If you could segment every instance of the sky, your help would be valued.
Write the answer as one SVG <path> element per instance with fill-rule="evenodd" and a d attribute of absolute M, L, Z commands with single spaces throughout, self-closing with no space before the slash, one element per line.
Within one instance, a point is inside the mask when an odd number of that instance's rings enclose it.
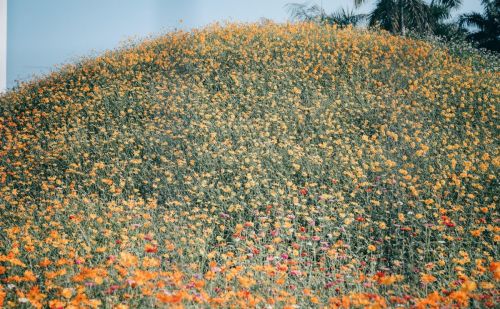
<path fill-rule="evenodd" d="M 30 80 L 34 75 L 45 74 L 63 64 L 76 61 L 83 56 L 92 56 L 117 47 L 128 39 L 138 39 L 157 35 L 177 29 L 187 30 L 200 27 L 217 21 L 252 22 L 265 18 L 280 22 L 285 22 L 290 19 L 286 4 L 296 2 L 322 5 L 326 12 L 331 12 L 341 8 L 353 8 L 353 0 L 322 0 L 313 1 L 291 0 L 8 0 L 8 34 L 7 67 L 7 88 L 13 87 L 17 81 Z M 481 11 L 480 0 L 462 0 L 462 6 L 455 14 L 473 11 Z M 375 1 L 367 1 L 357 12 L 364 13 L 369 11 Z"/>

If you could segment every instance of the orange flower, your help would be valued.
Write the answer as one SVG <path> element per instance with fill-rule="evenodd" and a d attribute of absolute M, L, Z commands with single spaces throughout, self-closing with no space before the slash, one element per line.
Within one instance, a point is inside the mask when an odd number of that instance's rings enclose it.
<path fill-rule="evenodd" d="M 211 279 L 215 278 L 215 273 L 211 271 L 207 271 L 204 277 L 207 280 L 213 280 Z"/>
<path fill-rule="evenodd" d="M 421 277 L 421 282 L 425 285 L 435 282 L 437 279 L 433 275 L 429 274 L 422 274 Z"/>
<path fill-rule="evenodd" d="M 131 254 L 127 252 L 121 252 L 120 255 L 120 264 L 125 267 L 129 267 L 136 266 L 138 262 L 138 258 L 132 254 Z"/>
<path fill-rule="evenodd" d="M 312 296 L 311 298 L 310 296 L 310 301 L 315 304 L 319 304 L 319 300 L 318 297 L 314 296 Z"/>
<path fill-rule="evenodd" d="M 73 293 L 72 289 L 68 288 L 64 288 L 61 292 L 61 294 L 63 297 L 67 299 L 71 298 L 71 297 Z"/>
<path fill-rule="evenodd" d="M 153 258 L 145 257 L 143 260 L 142 265 L 147 268 L 150 267 L 159 267 L 160 265 L 160 260 L 155 258 Z"/>
<path fill-rule="evenodd" d="M 150 244 L 146 244 L 145 247 L 145 252 L 150 253 L 157 253 L 158 251 L 158 247 L 154 245 Z"/>
<path fill-rule="evenodd" d="M 0 262 L 8 262 L 13 265 L 21 266 L 22 267 L 26 267 L 26 265 L 18 259 L 14 257 L 14 255 L 12 252 L 7 255 L 0 255 Z"/>
<path fill-rule="evenodd" d="M 500 262 L 491 262 L 489 268 L 490 271 L 492 272 L 495 279 L 496 280 L 500 280 Z"/>
<path fill-rule="evenodd" d="M 173 294 L 162 293 L 158 293 L 156 296 L 156 298 L 160 301 L 164 303 L 173 304 L 180 303 L 182 300 L 184 296 L 184 293 L 180 292 L 172 293 Z"/>
<path fill-rule="evenodd" d="M 100 180 L 102 181 L 102 182 L 110 186 L 113 185 L 114 182 L 112 182 L 114 181 L 108 178 L 104 178 Z"/>
<path fill-rule="evenodd" d="M 238 277 L 239 284 L 244 288 L 247 289 L 254 285 L 256 282 L 255 280 L 249 277 L 241 276 L 242 277 Z"/>
<path fill-rule="evenodd" d="M 36 281 L 36 277 L 32 271 L 28 270 L 24 272 L 24 279 L 25 281 L 34 282 Z"/>
<path fill-rule="evenodd" d="M 473 291 L 477 288 L 477 284 L 473 281 L 469 280 L 467 280 L 462 284 L 461 289 L 461 290 L 466 292 L 469 293 Z"/>
<path fill-rule="evenodd" d="M 49 303 L 49 308 L 54 309 L 64 308 L 66 305 L 66 303 L 60 300 L 50 300 Z"/>
<path fill-rule="evenodd" d="M 30 290 L 27 295 L 27 297 L 31 304 L 36 308 L 42 308 L 42 302 L 46 297 L 46 295 L 41 293 L 38 286 L 33 286 Z"/>
<path fill-rule="evenodd" d="M 477 230 L 473 230 L 470 232 L 472 236 L 473 235 L 474 237 L 478 237 L 480 236 L 482 231 L 479 229 L 475 229 Z"/>
<path fill-rule="evenodd" d="M 53 263 L 47 258 L 43 259 L 43 260 L 39 262 L 39 266 L 42 267 L 46 267 L 50 265 L 51 264 Z"/>
<path fill-rule="evenodd" d="M 0 284 L 0 307 L 3 307 L 3 303 L 6 295 L 6 292 L 4 292 L 3 288 Z"/>
<path fill-rule="evenodd" d="M 465 307 L 468 306 L 469 302 L 469 297 L 467 292 L 462 290 L 460 290 L 458 291 L 452 292 L 449 296 L 450 299 L 455 301 L 456 302 L 461 306 Z"/>
<path fill-rule="evenodd" d="M 133 282 L 137 284 L 138 285 L 142 285 L 149 281 L 154 279 L 157 277 L 157 273 L 155 272 L 145 271 L 139 270 L 135 270 L 134 275 L 134 277 L 132 277 Z"/>
<path fill-rule="evenodd" d="M 389 276 L 385 276 L 378 278 L 378 280 L 379 284 L 386 285 L 390 285 L 398 281 L 402 280 L 402 276 L 398 275 L 391 275 Z"/>
<path fill-rule="evenodd" d="M 441 301 L 441 297 L 437 291 L 431 292 L 433 293 L 428 294 L 426 298 L 417 300 L 416 303 L 416 308 L 420 309 L 435 308 L 439 308 L 439 305 Z"/>

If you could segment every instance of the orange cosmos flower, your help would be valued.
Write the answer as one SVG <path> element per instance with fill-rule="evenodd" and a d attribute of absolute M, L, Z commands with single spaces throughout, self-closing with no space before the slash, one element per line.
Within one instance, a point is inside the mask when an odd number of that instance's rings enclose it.
<path fill-rule="evenodd" d="M 490 265 L 489 270 L 492 272 L 495 279 L 496 280 L 500 280 L 500 262 L 491 262 Z"/>
<path fill-rule="evenodd" d="M 5 293 L 2 286 L 0 286 L 0 307 L 3 307 L 3 303 L 6 295 L 6 291 Z"/>
<path fill-rule="evenodd" d="M 157 253 L 158 251 L 158 250 L 157 246 L 149 244 L 146 244 L 145 247 L 145 252 L 150 253 Z"/>
<path fill-rule="evenodd" d="M 421 282 L 425 285 L 435 282 L 437 279 L 433 275 L 429 274 L 422 274 L 421 277 Z"/>
<path fill-rule="evenodd" d="M 161 302 L 171 304 L 176 304 L 181 302 L 183 298 L 184 294 L 184 293 L 180 291 L 175 293 L 170 294 L 164 293 L 158 293 L 156 296 L 157 299 Z"/>
<path fill-rule="evenodd" d="M 132 254 L 131 254 L 127 252 L 121 252 L 120 255 L 120 264 L 125 267 L 129 267 L 136 266 L 138 262 L 138 258 Z"/>

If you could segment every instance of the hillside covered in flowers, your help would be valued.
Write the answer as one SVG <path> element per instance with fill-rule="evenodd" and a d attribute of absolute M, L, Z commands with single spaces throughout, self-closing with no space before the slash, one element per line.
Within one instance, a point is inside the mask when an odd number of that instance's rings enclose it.
<path fill-rule="evenodd" d="M 271 23 L 213 26 L 191 32 L 174 32 L 70 65 L 41 79 L 21 85 L 0 98 L 0 306 L 65 308 L 86 307 L 118 308 L 179 306 L 192 307 L 368 307 L 492 307 L 499 303 L 500 266 L 498 201 L 499 195 L 498 170 L 500 165 L 498 107 L 500 100 L 499 57 L 378 32 L 303 23 L 282 25 Z"/>

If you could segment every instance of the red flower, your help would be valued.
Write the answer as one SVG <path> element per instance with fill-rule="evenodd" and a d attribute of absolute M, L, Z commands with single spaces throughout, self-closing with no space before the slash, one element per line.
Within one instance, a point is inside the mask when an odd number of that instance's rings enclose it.
<path fill-rule="evenodd" d="M 299 190 L 299 194 L 305 196 L 308 194 L 308 190 L 305 188 L 303 188 Z"/>

